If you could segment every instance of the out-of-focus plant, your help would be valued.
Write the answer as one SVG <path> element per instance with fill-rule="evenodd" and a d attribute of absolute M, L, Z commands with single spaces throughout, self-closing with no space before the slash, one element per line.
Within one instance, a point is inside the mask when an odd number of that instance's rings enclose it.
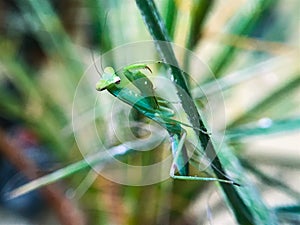
<path fill-rule="evenodd" d="M 43 144 L 49 147 L 65 167 L 24 187 L 26 190 L 47 184 L 68 176 L 67 184 L 70 188 L 67 193 L 81 204 L 90 224 L 203 224 L 207 223 L 226 224 L 274 224 L 299 222 L 299 190 L 295 181 L 300 168 L 296 152 L 292 151 L 299 137 L 300 121 L 299 100 L 300 70 L 298 63 L 299 53 L 299 38 L 298 1 L 223 1 L 196 0 L 182 1 L 167 0 L 161 1 L 112 1 L 94 0 L 59 3 L 55 1 L 6 1 L 1 8 L 0 63 L 0 112 L 2 128 L 7 128 L 7 124 L 20 124 L 34 131 Z M 127 148 L 128 144 L 136 144 L 134 139 L 126 143 L 113 133 L 113 129 L 128 139 L 132 138 L 127 132 L 124 117 L 127 106 L 119 104 L 118 111 L 111 112 L 109 106 L 115 100 L 112 96 L 96 93 L 94 76 L 84 72 L 88 65 L 96 63 L 97 70 L 102 73 L 102 67 L 123 65 L 122 56 L 107 54 L 99 60 L 97 56 L 126 43 L 153 39 L 157 47 L 152 49 L 165 64 L 172 63 L 167 69 L 178 89 L 190 94 L 192 101 L 179 97 L 187 119 L 194 128 L 209 129 L 212 125 L 206 110 L 210 103 L 205 101 L 221 90 L 225 101 L 213 110 L 214 118 L 223 118 L 221 105 L 226 104 L 226 125 L 220 125 L 217 132 L 226 132 L 220 148 L 206 152 L 212 166 L 209 171 L 220 179 L 226 173 L 240 183 L 241 187 L 219 183 L 219 189 L 202 182 L 167 180 L 158 184 L 136 187 L 114 183 L 85 170 L 91 166 L 110 166 L 111 159 L 97 152 L 89 158 L 82 160 L 80 154 L 88 150 L 76 145 L 74 136 L 98 150 L 100 141 L 122 162 L 135 165 L 150 164 L 165 157 L 170 149 L 166 141 L 154 151 L 135 153 Z M 189 138 L 201 143 L 203 149 L 211 143 L 209 135 L 189 129 Z M 159 41 L 171 41 L 190 50 L 192 54 L 174 52 L 173 45 L 161 46 Z M 80 102 L 80 112 L 75 112 L 75 126 L 72 128 L 72 110 L 73 98 Z M 201 59 L 210 68 L 205 71 L 199 71 L 193 55 Z M 136 120 L 130 123 L 150 122 L 133 110 L 130 116 Z M 147 134 L 146 128 L 139 127 L 134 131 L 140 138 Z M 222 192 L 221 198 L 210 198 L 211 190 Z M 151 74 L 155 77 L 160 77 L 159 65 Z M 90 129 L 96 125 L 98 135 L 93 134 Z M 142 146 L 151 146 L 151 140 L 142 142 Z M 115 120 L 108 120 L 108 115 L 112 115 Z M 283 198 L 276 198 L 279 192 Z M 196 75 L 189 78 L 185 74 Z"/>

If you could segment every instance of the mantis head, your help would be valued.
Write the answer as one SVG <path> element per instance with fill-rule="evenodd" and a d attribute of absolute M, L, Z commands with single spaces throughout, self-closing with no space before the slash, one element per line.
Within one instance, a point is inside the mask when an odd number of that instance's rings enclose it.
<path fill-rule="evenodd" d="M 111 67 L 107 67 L 104 69 L 104 73 L 102 75 L 101 79 L 97 82 L 96 86 L 96 90 L 98 91 L 102 91 L 108 88 L 109 88 L 110 85 L 113 85 L 119 83 L 121 80 L 119 76 L 117 76 L 113 68 Z"/>

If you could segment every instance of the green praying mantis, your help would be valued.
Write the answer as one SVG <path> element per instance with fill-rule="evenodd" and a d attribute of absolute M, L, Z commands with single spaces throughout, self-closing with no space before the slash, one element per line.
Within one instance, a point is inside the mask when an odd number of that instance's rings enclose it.
<path fill-rule="evenodd" d="M 189 176 L 189 159 L 185 145 L 186 131 L 181 126 L 194 127 L 176 120 L 172 118 L 174 115 L 166 102 L 155 96 L 155 91 L 151 80 L 141 71 L 147 70 L 152 73 L 151 69 L 145 64 L 132 64 L 123 68 L 122 72 L 129 81 L 138 89 L 140 93 L 134 91 L 120 85 L 121 79 L 112 67 L 106 67 L 102 75 L 101 79 L 96 83 L 96 91 L 102 91 L 106 90 L 114 96 L 134 108 L 145 116 L 151 119 L 167 130 L 170 137 L 171 147 L 173 158 L 173 162 L 170 171 L 170 175 L 173 179 L 207 181 L 216 181 L 238 185 L 229 178 L 227 179 L 220 179 L 213 177 L 209 177 Z M 207 132 L 200 129 L 197 129 L 202 132 Z"/>
<path fill-rule="evenodd" d="M 107 90 L 116 97 L 134 108 L 144 115 L 157 123 L 168 131 L 170 138 L 173 161 L 170 171 L 170 177 L 175 179 L 201 181 L 217 181 L 239 186 L 240 185 L 231 180 L 228 176 L 217 169 L 211 163 L 211 167 L 223 174 L 226 179 L 220 179 L 213 177 L 207 177 L 189 176 L 189 162 L 198 161 L 193 158 L 189 158 L 187 152 L 186 144 L 191 144 L 186 138 L 186 131 L 181 127 L 183 126 L 190 127 L 205 133 L 207 132 L 176 120 L 172 118 L 174 115 L 167 102 L 155 96 L 153 84 L 150 80 L 142 71 L 146 69 L 151 72 L 151 69 L 145 64 L 133 64 L 123 69 L 123 73 L 128 80 L 135 86 L 136 86 L 140 93 L 134 92 L 134 91 L 120 85 L 121 79 L 114 70 L 113 68 L 109 67 L 105 68 L 101 78 L 96 85 L 96 90 L 101 91 Z M 10 198 L 14 198 L 46 185 L 54 182 L 62 178 L 70 175 L 79 170 L 86 168 L 91 165 L 95 165 L 109 159 L 104 157 L 100 159 L 93 155 L 91 158 L 82 160 L 45 176 L 32 181 L 17 188 L 10 193 Z M 123 149 L 120 154 L 120 150 L 116 146 L 114 155 L 118 155 L 123 154 Z M 194 146 L 198 155 L 202 155 L 201 150 L 195 146 Z"/>

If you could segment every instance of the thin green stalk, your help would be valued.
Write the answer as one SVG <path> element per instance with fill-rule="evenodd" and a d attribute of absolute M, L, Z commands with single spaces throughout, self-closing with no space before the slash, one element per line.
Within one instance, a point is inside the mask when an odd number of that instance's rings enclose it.
<path fill-rule="evenodd" d="M 240 158 L 242 165 L 252 173 L 258 177 L 263 183 L 269 186 L 277 188 L 288 194 L 292 197 L 295 198 L 299 201 L 300 201 L 300 193 L 294 190 L 277 178 L 272 177 L 266 174 L 260 170 L 246 159 L 242 159 Z"/>
<path fill-rule="evenodd" d="M 298 67 L 298 60 L 297 55 L 292 53 L 293 54 L 289 54 L 283 55 L 276 57 L 272 57 L 272 58 L 241 70 L 235 71 L 222 77 L 212 81 L 204 84 L 199 87 L 194 88 L 192 91 L 192 96 L 196 99 L 205 97 L 205 96 L 214 94 L 221 91 L 225 91 L 251 79 L 255 78 L 258 76 L 262 77 L 262 76 L 277 72 L 279 70 L 286 67 L 293 71 Z"/>
<path fill-rule="evenodd" d="M 295 224 L 295 225 L 300 223 L 300 205 L 285 205 L 287 206 L 282 206 L 274 208 L 274 211 L 280 220 L 283 224 Z"/>
<path fill-rule="evenodd" d="M 33 0 L 25 1 L 19 1 L 18 5 L 22 13 L 22 16 L 29 28 L 33 33 L 47 55 L 57 60 L 59 58 L 63 65 L 66 70 L 66 74 L 71 76 L 61 76 L 62 81 L 64 84 L 66 89 L 66 93 L 70 95 L 70 99 L 72 99 L 76 86 L 84 70 L 83 69 L 80 58 L 77 56 L 79 55 L 72 46 L 70 38 L 65 31 L 58 16 L 55 11 L 51 5 L 48 0 L 42 1 L 37 1 Z M 86 88 L 87 94 L 90 90 L 91 92 L 90 88 Z M 36 21 L 33 24 L 32 21 Z"/>
<path fill-rule="evenodd" d="M 277 2 L 273 0 L 253 0 L 251 1 L 247 1 L 242 7 L 239 11 L 230 22 L 226 31 L 228 33 L 236 35 L 246 35 L 250 33 L 253 27 L 259 20 L 262 16 L 265 11 L 270 7 L 274 7 L 274 5 Z M 214 75 L 218 78 L 221 76 L 223 71 L 232 60 L 238 50 L 232 46 L 224 46 L 213 60 L 210 67 Z M 236 40 L 233 40 L 233 44 Z"/>
<path fill-rule="evenodd" d="M 139 149 L 146 144 L 152 145 L 154 143 L 156 143 L 161 139 L 160 134 L 155 135 L 153 134 L 147 143 L 143 141 L 138 140 L 138 141 L 127 142 L 104 151 L 99 151 L 95 154 L 86 157 L 82 160 L 67 166 L 54 172 L 34 180 L 13 190 L 10 194 L 10 198 L 15 198 L 36 189 L 47 185 L 55 182 L 61 179 L 65 178 L 82 170 L 92 167 L 99 166 L 103 166 L 107 163 L 119 156 L 127 155 L 134 152 L 133 148 L 134 149 Z"/>
<path fill-rule="evenodd" d="M 9 77 L 15 85 L 18 90 L 21 94 L 23 99 L 27 99 L 28 92 L 30 95 L 30 100 L 39 102 L 45 112 L 41 115 L 37 117 L 29 116 L 24 109 L 26 106 L 26 104 L 22 105 L 19 101 L 15 102 L 16 106 L 11 106 L 10 100 L 15 101 L 11 96 L 7 96 L 4 94 L 2 94 L 4 101 L 2 104 L 7 106 L 2 110 L 10 116 L 16 116 L 15 119 L 19 119 L 27 123 L 27 125 L 32 127 L 35 131 L 42 131 L 38 132 L 41 136 L 42 140 L 46 142 L 52 146 L 56 150 L 58 154 L 65 154 L 66 146 L 57 135 L 57 131 L 65 124 L 67 120 L 65 115 L 59 107 L 45 92 L 45 91 L 36 84 L 34 79 L 28 74 L 27 74 L 25 69 L 20 63 L 16 63 L 13 57 L 9 53 L 11 52 L 7 51 L 4 56 L 0 52 L 0 58 L 8 72 L 8 74 L 14 75 Z M 11 112 L 12 114 L 8 114 Z"/>
<path fill-rule="evenodd" d="M 92 22 L 92 26 L 93 32 L 92 36 L 94 43 L 95 41 L 96 46 L 104 52 L 108 51 L 113 48 L 112 47 L 112 40 L 110 36 L 110 31 L 108 23 L 109 13 L 109 11 L 107 5 L 109 2 L 101 0 L 89 0 L 88 3 L 90 15 Z"/>
<path fill-rule="evenodd" d="M 256 124 L 243 125 L 243 126 L 232 129 L 227 130 L 226 133 L 226 138 L 230 141 L 236 141 L 254 136 L 270 135 L 272 134 L 281 133 L 292 132 L 296 130 L 300 130 L 300 118 L 287 118 L 289 119 L 275 120 L 267 119 L 259 124 L 255 123 Z"/>
<path fill-rule="evenodd" d="M 249 118 L 252 118 L 262 112 L 277 104 L 281 101 L 287 97 L 300 86 L 300 75 L 298 75 L 294 77 L 294 78 L 271 93 L 266 97 L 257 103 L 243 114 L 228 125 L 227 128 L 230 129 L 238 125 L 249 121 Z"/>
<path fill-rule="evenodd" d="M 196 46 L 198 42 L 201 38 L 201 34 L 204 23 L 207 16 L 210 11 L 210 9 L 214 3 L 214 0 L 195 0 L 197 1 L 193 1 L 193 4 L 191 12 L 191 19 L 188 36 L 186 42 L 186 48 L 190 50 L 193 50 Z M 184 63 L 183 65 L 184 71 L 189 72 L 190 56 L 191 55 L 186 52 L 186 53 L 184 57 Z"/>
<path fill-rule="evenodd" d="M 9 93 L 6 93 L 6 91 L 0 89 L 0 115 L 4 117 L 5 118 L 18 118 L 21 120 L 25 119 L 24 118 L 24 114 L 22 109 L 22 105 L 20 103 L 19 99 Z"/>
<path fill-rule="evenodd" d="M 174 36 L 176 25 L 178 11 L 176 3 L 176 1 L 172 0 L 168 0 L 166 5 L 165 7 L 165 11 L 164 13 L 166 28 L 170 38 L 173 39 L 174 37 Z"/>

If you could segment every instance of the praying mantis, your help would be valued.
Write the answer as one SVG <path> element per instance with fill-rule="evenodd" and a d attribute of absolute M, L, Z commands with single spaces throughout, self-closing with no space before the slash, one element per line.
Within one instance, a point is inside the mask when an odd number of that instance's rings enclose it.
<path fill-rule="evenodd" d="M 170 177 L 174 179 L 187 180 L 210 181 L 217 181 L 232 184 L 237 184 L 229 178 L 227 179 L 220 179 L 213 177 L 207 177 L 189 176 L 189 160 L 185 146 L 186 132 L 182 127 L 183 126 L 191 127 L 190 125 L 183 123 L 172 118 L 174 115 L 166 102 L 155 96 L 155 92 L 153 84 L 151 81 L 142 71 L 147 70 L 152 73 L 151 69 L 145 64 L 132 64 L 123 68 L 122 72 L 129 81 L 138 89 L 140 93 L 134 91 L 120 85 L 121 79 L 112 67 L 106 67 L 103 72 L 102 76 L 96 85 L 96 91 L 102 91 L 106 90 L 114 96 L 134 108 L 145 116 L 154 121 L 167 130 L 170 137 L 171 147 L 173 158 L 173 162 L 170 171 Z M 202 132 L 207 132 L 200 129 L 197 129 Z M 178 175 L 175 174 L 177 170 Z"/>
<path fill-rule="evenodd" d="M 217 169 L 211 164 L 213 168 L 223 174 L 226 179 L 220 179 L 213 177 L 207 177 L 189 176 L 189 162 L 190 162 L 185 144 L 189 143 L 186 139 L 186 131 L 181 127 L 183 126 L 190 127 L 205 133 L 207 132 L 171 118 L 175 115 L 168 107 L 168 103 L 155 96 L 153 84 L 152 84 L 151 80 L 141 71 L 145 69 L 151 71 L 151 69 L 145 64 L 133 64 L 124 68 L 122 72 L 123 72 L 125 76 L 140 92 L 140 94 L 120 85 L 121 79 L 117 74 L 112 67 L 105 68 L 101 78 L 96 85 L 96 90 L 101 91 L 106 90 L 119 99 L 137 110 L 145 116 L 153 120 L 168 131 L 170 138 L 173 161 L 170 171 L 170 177 L 174 179 L 198 181 L 217 181 L 239 186 L 239 185 L 229 178 L 228 176 Z M 94 156 L 88 160 L 85 159 L 40 178 L 32 181 L 15 189 L 10 193 L 10 197 L 14 198 L 51 183 L 89 166 L 89 161 L 93 166 L 100 160 Z M 198 155 L 201 154 L 201 150 L 195 146 Z M 120 153 L 117 147 L 115 154 L 119 155 Z M 106 161 L 105 157 L 102 161 Z"/>

